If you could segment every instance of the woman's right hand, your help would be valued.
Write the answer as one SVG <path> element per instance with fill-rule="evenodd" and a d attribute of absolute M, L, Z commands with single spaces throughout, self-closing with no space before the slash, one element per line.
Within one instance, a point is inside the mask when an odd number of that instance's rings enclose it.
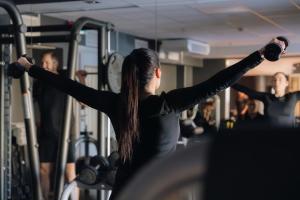
<path fill-rule="evenodd" d="M 87 74 L 87 71 L 85 70 L 78 70 L 78 72 L 77 70 L 75 74 L 79 79 L 81 77 L 86 78 Z"/>
<path fill-rule="evenodd" d="M 276 38 L 274 38 L 269 42 L 264 46 L 264 47 L 259 50 L 259 51 L 262 57 L 264 55 L 265 49 L 266 46 L 271 43 L 275 43 L 279 45 L 280 46 L 282 50 L 281 55 L 285 54 L 286 52 L 286 47 L 285 42 Z"/>
<path fill-rule="evenodd" d="M 86 80 L 87 75 L 87 71 L 83 70 L 78 70 L 78 72 L 77 70 L 75 74 L 78 78 L 80 83 L 85 85 L 86 83 L 85 78 Z"/>
<path fill-rule="evenodd" d="M 29 70 L 33 64 L 29 62 L 26 58 L 27 57 L 20 57 L 17 61 L 18 63 L 24 67 L 26 71 L 30 71 Z"/>

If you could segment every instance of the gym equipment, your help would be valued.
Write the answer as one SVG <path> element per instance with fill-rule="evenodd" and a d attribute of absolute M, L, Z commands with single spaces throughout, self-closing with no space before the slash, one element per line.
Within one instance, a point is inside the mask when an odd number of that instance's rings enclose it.
<path fill-rule="evenodd" d="M 79 175 L 77 179 L 82 182 L 88 185 L 92 185 L 96 183 L 98 181 L 103 179 L 104 178 L 104 174 L 109 168 L 109 163 L 104 157 L 100 156 L 93 156 L 95 157 L 91 157 L 90 160 L 89 165 L 85 165 L 84 164 L 83 169 L 78 169 Z"/>
<path fill-rule="evenodd" d="M 26 30 L 26 26 L 22 24 L 22 20 L 19 14 L 17 17 L 12 16 L 13 25 L 0 26 L 0 34 L 6 34 L 5 37 L 0 37 L 0 44 L 10 44 L 16 41 L 17 53 L 17 57 L 26 54 L 25 49 L 25 43 L 26 41 L 34 43 L 69 42 L 68 69 L 69 78 L 73 78 L 76 66 L 79 45 L 81 40 L 80 31 L 84 29 L 94 30 L 98 31 L 98 90 L 105 90 L 106 86 L 106 79 L 105 74 L 106 66 L 102 63 L 107 63 L 108 55 L 110 52 L 110 33 L 114 28 L 113 24 L 85 17 L 80 18 L 72 24 L 39 26 L 37 27 L 27 27 L 32 32 L 53 32 L 61 31 L 65 32 L 69 31 L 69 33 L 65 35 L 47 35 L 28 37 L 25 38 L 24 33 Z M 55 186 L 55 198 L 58 199 L 63 189 L 64 177 L 64 173 L 67 155 L 70 120 L 71 116 L 71 108 L 70 97 L 69 97 L 66 104 L 64 130 L 60 141 L 57 160 Z M 34 120 L 30 117 L 33 112 L 30 110 L 33 106 L 29 105 L 25 112 L 26 117 L 26 128 L 28 131 L 29 144 L 30 150 L 29 150 L 32 173 L 34 177 L 33 185 L 39 188 L 39 163 L 37 153 L 33 151 L 37 149 L 38 145 L 35 140 Z M 98 112 L 98 150 L 101 155 L 105 155 L 109 154 L 110 144 L 110 133 L 104 126 L 106 122 L 106 118 L 103 113 Z M 24 99 L 24 105 L 31 104 L 30 94 L 27 90 L 28 77 L 25 72 L 25 76 L 21 76 L 21 82 Z M 0 6 L 6 8 L 13 10 L 9 12 L 14 14 L 18 12 L 15 7 L 11 2 L 4 0 L 0 0 Z M 34 194 L 38 195 L 42 193 L 35 190 Z M 105 137 L 105 133 L 107 133 L 107 137 Z M 42 198 L 34 198 L 38 200 Z M 21 73 L 15 76 L 20 76 Z M 14 37 L 11 36 L 15 33 Z"/>
<path fill-rule="evenodd" d="M 79 158 L 83 156 L 83 157 L 87 157 L 91 155 L 90 152 L 90 148 L 93 147 L 96 149 L 97 149 L 97 140 L 91 137 L 90 136 L 92 132 L 84 131 L 85 132 L 81 132 L 79 137 L 76 141 L 75 143 L 76 155 L 77 153 L 79 156 Z M 82 150 L 82 146 L 84 146 L 83 151 L 83 155 L 80 151 L 80 156 L 76 150 Z M 97 155 L 97 152 L 96 153 Z"/>
<path fill-rule="evenodd" d="M 68 35 L 46 35 L 34 37 L 26 37 L 26 40 L 34 43 L 41 42 L 47 43 L 56 42 L 65 42 L 69 43 L 68 66 L 68 78 L 74 78 L 74 73 L 75 71 L 79 45 L 81 40 L 80 31 L 86 29 L 94 30 L 98 31 L 98 86 L 99 90 L 103 90 L 106 88 L 105 67 L 104 63 L 107 63 L 108 55 L 110 51 L 110 31 L 112 31 L 114 27 L 111 23 L 104 22 L 89 18 L 82 17 L 72 24 L 31 27 L 27 28 L 32 32 L 53 32 L 62 31 L 64 32 L 69 31 Z M 63 133 L 61 137 L 58 151 L 55 181 L 55 199 L 58 199 L 63 189 L 65 168 L 66 162 L 70 129 L 71 109 L 71 97 L 68 97 L 66 105 L 64 126 Z M 106 143 L 104 123 L 106 123 L 106 118 L 103 113 L 98 112 L 98 129 L 97 133 L 98 137 L 98 150 L 101 155 L 110 154 L 106 149 L 110 149 L 110 141 Z M 10 34 L 18 30 L 24 30 L 21 25 L 17 28 L 10 25 L 0 26 L 0 33 Z M 18 36 L 12 37 L 9 35 L 8 37 L 0 38 L 1 44 L 9 44 L 15 41 L 17 42 L 21 41 L 25 44 L 25 36 L 20 40 Z M 29 159 L 32 161 L 36 162 L 35 167 L 32 167 L 32 170 L 38 170 L 38 159 Z M 29 146 L 36 148 L 38 147 L 37 143 L 29 141 Z M 35 126 L 30 120 L 30 125 L 29 132 Z M 110 132 L 108 130 L 107 140 L 110 140 Z M 27 53 L 22 51 L 23 52 L 17 55 L 19 57 Z M 25 97 L 29 96 L 30 92 L 25 92 Z M 27 100 L 24 104 L 25 106 L 29 101 L 31 104 L 31 100 Z M 27 74 L 26 74 L 20 78 L 27 77 L 28 80 Z M 35 175 L 39 175 L 38 171 L 34 174 Z M 28 116 L 34 112 L 30 111 Z M 32 150 L 28 153 L 32 154 Z M 31 140 L 35 138 L 37 137 L 32 137 Z M 25 46 L 22 50 L 25 50 Z M 32 106 L 28 107 L 32 109 Z M 39 181 L 39 178 L 35 179 Z M 38 183 L 33 185 L 39 185 Z"/>
<path fill-rule="evenodd" d="M 98 155 L 93 157 L 87 157 L 80 159 L 76 162 L 76 170 L 78 174 L 74 181 L 67 185 L 62 193 L 61 200 L 67 200 L 73 190 L 77 187 L 88 189 L 107 190 L 111 190 L 114 183 L 115 176 L 119 161 L 119 154 L 116 152 L 112 152 L 108 158 L 103 157 Z"/>
<path fill-rule="evenodd" d="M 21 141 L 19 140 L 24 140 L 25 136 L 25 132 L 23 137 L 22 133 L 17 133 L 18 129 L 13 127 L 12 130 L 13 134 L 12 141 L 12 157 L 11 155 L 12 171 L 11 169 L 12 176 L 11 199 L 16 200 L 32 199 L 34 195 L 30 192 L 32 191 L 30 183 L 31 183 L 30 178 L 30 173 L 29 168 L 30 168 L 28 160 L 28 152 L 26 148 L 26 141 Z M 23 139 L 21 138 L 24 137 Z M 6 198 L 9 199 L 11 198 Z"/>
<path fill-rule="evenodd" d="M 115 173 L 119 164 L 119 154 L 116 152 L 112 152 L 108 158 L 106 158 L 102 156 L 84 157 L 76 161 L 76 170 L 78 173 L 78 177 L 75 179 L 77 180 L 84 184 L 89 185 L 95 185 L 100 183 L 110 187 L 112 187 L 112 186 L 114 182 Z"/>
<path fill-rule="evenodd" d="M 32 195 L 32 199 L 37 200 L 42 199 L 41 187 L 40 186 L 39 169 L 38 144 L 37 145 L 35 126 L 34 121 L 34 117 L 32 109 L 32 102 L 29 87 L 29 79 L 27 73 L 21 77 L 20 84 L 22 95 L 23 106 L 24 112 L 24 119 L 26 131 L 27 145 L 28 150 L 29 170 L 31 179 L 30 183 L 29 183 Z M 12 25 L 9 25 L 13 31 L 5 33 L 14 39 L 17 57 L 19 57 L 26 54 L 26 44 L 25 37 L 26 27 L 23 23 L 23 21 L 20 13 L 16 6 L 10 1 L 4 0 L 0 0 L 0 7 L 4 8 L 7 12 L 12 22 Z M 1 78 L 1 127 L 1 133 L 0 144 L 1 148 L 8 147 L 8 151 L 10 151 L 11 140 L 5 140 L 4 137 L 11 137 L 10 128 L 10 120 L 6 118 L 10 117 L 9 113 L 9 109 L 10 105 L 3 99 L 3 97 L 9 95 L 9 88 L 4 86 L 6 75 L 4 72 L 4 66 L 1 69 L 2 76 L 4 79 Z M 11 152 L 6 155 L 1 155 L 1 158 L 7 159 L 5 161 L 1 161 L 0 186 L 0 199 L 7 199 L 11 198 L 11 187 L 13 187 L 11 180 L 11 174 L 10 163 L 11 157 Z M 6 162 L 9 164 L 7 170 L 4 170 L 7 164 L 3 165 L 2 166 L 2 162 Z M 6 39 L 5 34 L 0 39 L 5 40 Z M 1 149 L 1 153 L 7 152 Z M 6 92 L 3 91 L 4 87 Z"/>
<path fill-rule="evenodd" d="M 55 36 L 46 36 L 31 38 L 27 38 L 31 41 L 36 42 L 69 42 L 68 67 L 68 77 L 73 79 L 75 74 L 76 64 L 78 52 L 78 47 L 80 43 L 80 31 L 83 29 L 90 29 L 97 30 L 99 38 L 98 43 L 98 66 L 99 68 L 98 73 L 99 77 L 98 80 L 99 90 L 103 90 L 106 83 L 105 81 L 105 77 L 102 77 L 105 66 L 103 63 L 105 63 L 107 58 L 107 50 L 109 46 L 109 33 L 113 28 L 112 24 L 96 20 L 90 18 L 82 17 L 77 20 L 72 26 L 67 25 L 62 29 L 55 29 L 56 25 L 52 25 L 50 29 L 44 26 L 42 27 L 28 28 L 34 32 L 38 32 L 59 31 L 66 31 L 67 29 L 71 33 L 67 35 Z M 65 116 L 63 133 L 60 140 L 56 165 L 55 186 L 55 198 L 58 199 L 63 189 L 64 181 L 64 177 L 65 167 L 67 159 L 68 141 L 70 131 L 71 109 L 71 97 L 67 97 Z M 100 145 L 100 153 L 104 154 L 105 150 L 101 148 L 105 148 L 105 143 L 104 133 L 101 129 L 101 127 L 104 122 L 104 117 L 99 112 L 98 116 L 99 120 L 99 130 L 98 135 Z M 11 29 L 9 25 L 0 27 L 0 32 L 6 32 Z M 9 37 L 2 40 L 4 43 L 8 43 L 14 41 L 14 37 Z M 58 25 L 60 27 L 64 25 Z"/>
<path fill-rule="evenodd" d="M 116 93 L 119 93 L 121 89 L 121 80 L 122 66 L 124 59 L 124 57 L 118 53 L 115 52 L 110 55 L 108 60 L 106 70 L 107 68 L 107 80 L 108 86 L 110 90 Z"/>
<path fill-rule="evenodd" d="M 17 79 L 22 77 L 25 72 L 25 68 L 18 63 L 19 62 L 15 62 L 8 65 L 7 75 Z M 29 62 L 33 64 L 33 62 L 32 58 L 29 57 L 25 55 L 22 56 L 25 57 Z"/>
<path fill-rule="evenodd" d="M 98 82 L 98 89 L 103 91 L 105 82 L 101 75 L 104 69 L 104 65 L 107 54 L 107 49 L 109 52 L 109 33 L 113 28 L 112 24 L 85 17 L 83 17 L 76 20 L 72 27 L 70 37 L 71 35 L 68 58 L 68 77 L 73 79 L 75 75 L 75 70 L 77 66 L 78 47 L 80 43 L 80 31 L 85 27 L 89 27 L 94 29 L 98 31 L 98 71 L 99 75 Z M 65 168 L 67 160 L 68 140 L 70 132 L 71 110 L 71 98 L 72 97 L 68 96 L 66 104 L 64 125 L 63 134 L 61 135 L 56 168 L 55 183 L 55 199 L 59 199 L 62 193 L 64 184 L 64 178 Z M 104 131 L 101 131 L 101 126 L 103 126 L 105 119 L 104 114 L 98 113 L 98 131 L 99 129 L 98 138 L 100 144 L 99 152 L 101 156 L 105 154 L 105 136 Z M 110 139 L 109 135 L 106 136 Z"/>
<path fill-rule="evenodd" d="M 120 163 L 120 156 L 118 152 L 116 151 L 115 151 L 111 153 L 107 159 L 108 159 L 109 165 L 112 169 L 116 169 L 119 165 Z"/>
<path fill-rule="evenodd" d="M 12 159 L 14 154 L 12 142 L 11 119 L 11 113 L 12 115 L 11 106 L 11 81 L 9 77 L 7 77 L 5 71 L 7 70 L 8 64 L 10 61 L 10 57 L 11 47 L 8 45 L 1 45 L 1 49 L 0 58 L 2 62 L 0 66 L 1 66 L 0 70 L 1 74 L 1 90 L 0 88 L 1 94 L 1 109 L 0 107 L 1 115 L 1 126 L 0 145 L 1 149 L 0 154 L 1 159 L 0 162 L 0 168 L 5 170 L 0 170 L 0 199 L 7 199 L 12 197 L 12 193 L 10 188 L 14 189 L 17 188 L 22 191 L 18 186 L 12 184 L 13 180 L 12 174 L 14 173 L 13 166 L 15 166 Z M 11 160 L 13 162 L 8 162 Z"/>
<path fill-rule="evenodd" d="M 273 62 L 279 60 L 281 53 L 286 49 L 282 49 L 282 47 L 276 43 L 271 43 L 267 45 L 266 46 L 264 52 L 264 57 L 268 60 Z M 280 36 L 281 37 L 277 37 L 277 39 L 283 41 L 285 44 L 287 49 L 288 44 L 288 40 L 284 37 Z"/>

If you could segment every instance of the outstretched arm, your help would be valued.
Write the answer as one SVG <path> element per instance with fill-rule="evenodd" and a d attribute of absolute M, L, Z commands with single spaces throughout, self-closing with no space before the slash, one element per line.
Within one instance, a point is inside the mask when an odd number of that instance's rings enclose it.
<path fill-rule="evenodd" d="M 251 89 L 247 87 L 243 86 L 239 84 L 235 84 L 231 87 L 238 91 L 242 92 L 249 96 L 250 98 L 255 99 L 262 101 L 266 94 L 267 93 L 261 92 L 259 92 Z"/>
<path fill-rule="evenodd" d="M 171 108 L 178 112 L 180 112 L 198 103 L 202 100 L 214 95 L 218 92 L 225 89 L 233 84 L 242 77 L 244 73 L 258 65 L 263 61 L 263 59 L 260 52 L 256 51 L 250 55 L 239 62 L 219 72 L 212 77 L 206 81 L 191 87 L 173 90 L 167 93 L 166 96 L 167 101 Z"/>
<path fill-rule="evenodd" d="M 300 91 L 297 91 L 293 93 L 295 94 L 298 101 L 300 101 Z"/>
<path fill-rule="evenodd" d="M 28 70 L 28 73 L 33 77 L 42 81 L 72 96 L 78 100 L 78 101 L 82 102 L 87 105 L 105 113 L 109 114 L 113 106 L 116 99 L 117 94 L 111 92 L 105 91 L 99 91 L 89 87 L 83 85 L 77 82 L 67 78 L 61 75 L 55 74 L 51 72 L 45 70 L 40 67 L 32 65 Z"/>

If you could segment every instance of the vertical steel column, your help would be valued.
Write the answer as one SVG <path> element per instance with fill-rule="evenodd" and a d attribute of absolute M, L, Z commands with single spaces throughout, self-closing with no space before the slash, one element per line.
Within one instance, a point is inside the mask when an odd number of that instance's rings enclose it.
<path fill-rule="evenodd" d="M 98 29 L 98 90 L 105 90 L 105 82 L 104 77 L 105 79 L 104 69 L 107 58 L 105 40 L 106 42 L 106 29 L 107 28 L 103 27 L 100 29 Z M 98 111 L 98 125 L 97 129 L 98 131 L 97 135 L 98 139 L 98 152 L 101 156 L 105 156 L 106 155 L 105 134 L 105 115 L 101 112 Z"/>
<path fill-rule="evenodd" d="M 106 155 L 109 156 L 111 152 L 111 123 L 110 118 L 107 117 L 107 146 Z M 107 54 L 108 56 L 111 52 L 112 54 L 111 49 L 111 34 L 112 30 L 113 29 L 109 28 L 106 33 L 107 37 L 106 44 L 107 42 Z M 110 195 L 111 195 L 111 191 L 106 191 L 106 198 L 107 200 Z"/>
<path fill-rule="evenodd" d="M 110 50 L 110 42 L 111 44 L 110 37 L 110 33 L 113 28 L 112 24 L 107 24 L 109 25 L 98 30 L 98 90 L 106 90 L 106 73 L 105 75 L 106 70 L 105 67 L 106 67 L 105 63 L 107 63 Z M 97 129 L 98 147 L 98 152 L 99 152 L 101 156 L 108 156 L 110 153 L 110 119 L 104 114 L 100 112 L 97 113 L 98 123 Z M 97 191 L 97 200 L 102 200 L 106 199 L 109 195 L 109 192 L 101 191 Z"/>
<path fill-rule="evenodd" d="M 104 90 L 105 90 L 105 82 L 104 77 L 105 79 L 104 70 L 105 64 L 107 59 L 106 48 L 106 42 L 105 44 L 106 38 L 106 27 L 102 27 L 101 29 L 98 29 L 98 89 L 99 91 Z M 98 152 L 101 156 L 105 156 L 106 155 L 105 148 L 106 148 L 105 143 L 105 118 L 106 118 L 105 114 L 99 111 L 97 113 L 98 123 L 97 130 L 98 148 Z M 102 191 L 97 191 L 97 200 L 104 200 L 104 192 Z"/>
<path fill-rule="evenodd" d="M 4 93 L 5 87 L 5 78 L 4 73 L 5 75 L 4 63 L 2 64 L 1 62 L 0 75 L 0 82 L 1 86 L 0 91 L 0 114 L 0 132 L 0 146 L 1 150 L 0 155 L 0 168 L 1 166 L 0 173 L 0 199 L 7 199 L 7 192 L 4 190 L 8 189 L 6 187 L 5 181 L 6 171 L 6 165 L 5 160 L 6 162 L 6 157 L 5 155 L 7 150 L 5 148 L 6 133 L 5 130 L 4 125 L 5 127 L 4 117 L 5 119 L 5 113 L 4 109 L 5 109 L 4 103 L 5 103 L 4 99 L 5 91 Z M 2 59 L 3 49 L 1 45 L 1 61 Z"/>
<path fill-rule="evenodd" d="M 11 118 L 11 94 L 10 90 L 11 82 L 5 72 L 11 60 L 12 45 L 3 45 L 1 51 L 2 49 L 1 56 L 1 64 L 3 64 L 1 67 L 1 86 L 2 84 L 1 93 L 1 116 L 3 119 L 1 117 L 1 145 L 1 162 L 3 162 L 3 173 L 4 177 L 1 178 L 3 184 L 3 188 L 6 191 L 1 191 L 3 196 L 2 195 L 1 199 L 7 199 L 11 198 L 12 192 L 12 141 Z"/>
<path fill-rule="evenodd" d="M 55 175 L 55 199 L 60 199 L 60 197 L 62 193 L 64 185 L 64 179 L 65 169 L 67 161 L 67 155 L 69 142 L 70 132 L 71 118 L 72 100 L 71 96 L 67 96 L 66 107 L 65 106 L 64 118 L 64 122 L 63 133 L 60 138 L 59 143 L 59 147 L 57 157 Z M 76 30 L 72 29 L 71 35 L 71 39 L 69 47 L 68 58 L 68 77 L 72 79 L 74 78 L 77 61 L 78 47 L 80 40 L 80 36 L 81 35 L 77 34 Z M 74 26 L 75 28 L 75 23 Z"/>
<path fill-rule="evenodd" d="M 111 135 L 111 131 L 110 126 L 111 128 L 111 122 L 109 118 L 107 118 L 107 145 L 106 156 L 109 156 L 111 152 L 111 140 L 110 142 Z M 107 54 L 108 56 L 111 52 L 111 31 L 113 30 L 109 29 L 106 32 L 107 38 L 106 42 L 107 46 Z"/>
<path fill-rule="evenodd" d="M 42 194 L 40 185 L 39 170 L 38 143 L 37 145 L 36 133 L 34 117 L 32 107 L 32 101 L 30 92 L 29 87 L 29 78 L 27 73 L 25 73 L 20 80 L 21 91 L 23 95 L 23 99 L 24 117 L 28 147 L 30 164 L 31 169 L 32 185 L 34 189 L 33 194 L 33 198 L 36 200 L 42 200 Z M 14 34 L 17 57 L 19 57 L 26 54 L 26 42 L 24 32 L 26 32 L 26 26 L 24 25 L 19 11 L 14 4 L 10 1 L 4 0 L 0 0 L 0 7 L 4 8 L 8 13 L 13 23 L 14 27 Z"/>

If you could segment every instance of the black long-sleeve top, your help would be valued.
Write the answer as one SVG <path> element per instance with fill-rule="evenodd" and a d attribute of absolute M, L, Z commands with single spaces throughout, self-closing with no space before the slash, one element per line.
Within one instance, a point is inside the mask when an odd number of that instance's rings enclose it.
<path fill-rule="evenodd" d="M 235 84 L 231 87 L 248 95 L 250 98 L 258 100 L 264 103 L 264 121 L 265 125 L 269 125 L 277 127 L 294 127 L 295 125 L 294 109 L 296 104 L 300 99 L 300 91 L 285 94 L 283 97 L 277 97 L 273 94 L 264 92 L 258 92 L 253 90 L 249 88 L 238 84 Z"/>
<path fill-rule="evenodd" d="M 262 59 L 259 52 L 254 53 L 237 63 L 221 71 L 207 80 L 194 86 L 180 89 L 176 89 L 160 95 L 152 95 L 141 101 L 139 107 L 139 116 L 140 122 L 139 141 L 133 145 L 133 151 L 132 160 L 121 164 L 118 170 L 111 198 L 114 198 L 116 194 L 138 170 L 150 160 L 156 157 L 166 156 L 175 150 L 180 131 L 179 124 L 179 114 L 184 110 L 200 102 L 200 100 L 205 99 L 230 86 L 239 79 L 249 70 L 262 62 Z M 120 134 L 119 131 L 118 113 L 119 109 L 120 95 L 107 91 L 100 91 L 90 88 L 70 79 L 54 74 L 36 66 L 32 66 L 28 73 L 35 78 L 44 81 L 60 90 L 74 97 L 79 101 L 104 113 L 109 117 L 116 133 L 117 140 Z"/>
<path fill-rule="evenodd" d="M 40 115 L 40 124 L 38 134 L 38 139 L 46 139 L 46 140 L 50 139 L 58 141 L 58 138 L 61 133 L 63 129 L 63 121 L 64 115 L 56 115 L 61 112 L 65 109 L 65 103 L 67 98 L 66 94 L 49 85 L 44 83 L 38 80 L 33 83 L 33 98 L 38 104 L 39 111 Z M 66 76 L 65 71 L 60 71 L 59 74 L 61 76 Z"/>

